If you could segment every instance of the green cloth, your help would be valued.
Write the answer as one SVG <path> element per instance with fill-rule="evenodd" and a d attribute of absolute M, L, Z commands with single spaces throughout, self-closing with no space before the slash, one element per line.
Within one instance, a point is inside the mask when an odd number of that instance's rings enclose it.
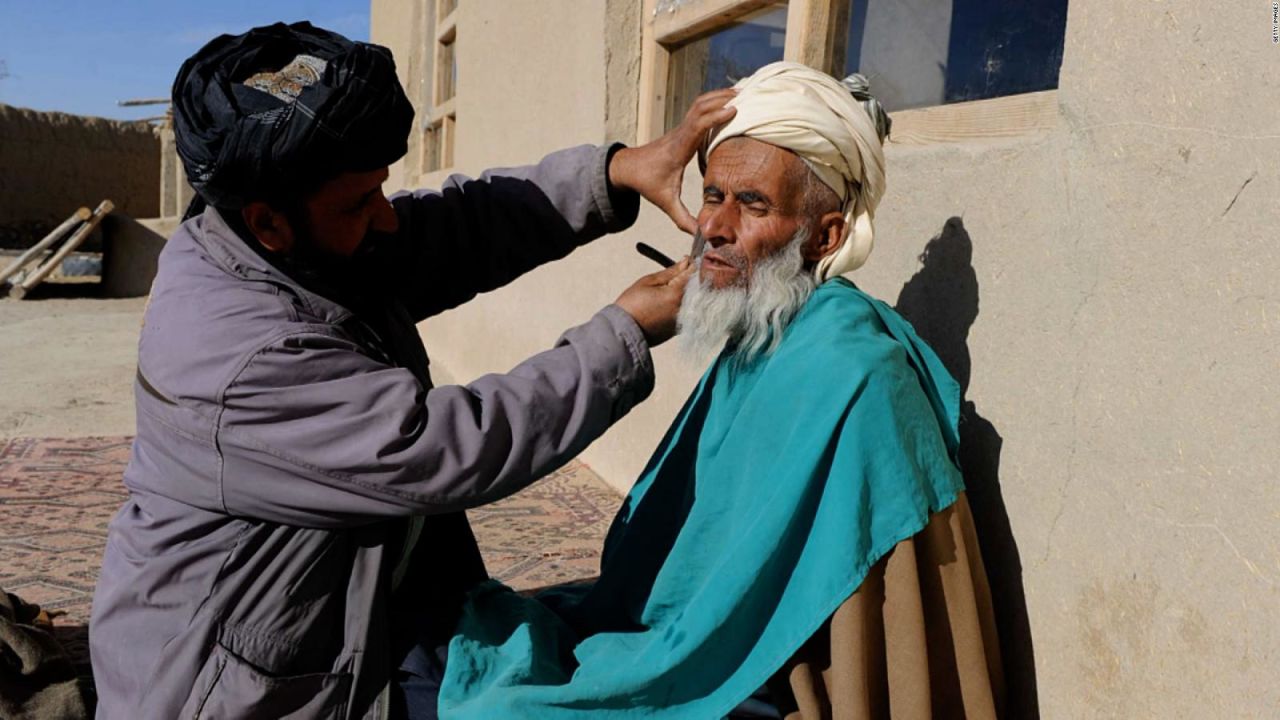
<path fill-rule="evenodd" d="M 951 505 L 963 485 L 956 462 L 960 389 L 933 353 L 898 314 L 841 278 L 820 285 L 787 329 L 776 352 L 745 367 L 723 354 L 702 378 L 622 506 L 605 543 L 600 579 L 590 588 L 526 599 L 491 581 L 469 596 L 451 646 L 439 704 L 443 718 L 720 718 L 762 685 L 860 585 L 870 567 L 898 543 L 923 529 L 930 514 Z"/>

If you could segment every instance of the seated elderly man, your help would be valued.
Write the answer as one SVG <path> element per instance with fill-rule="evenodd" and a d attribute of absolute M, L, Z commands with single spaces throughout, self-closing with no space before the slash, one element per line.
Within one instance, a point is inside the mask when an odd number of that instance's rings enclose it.
<path fill-rule="evenodd" d="M 737 113 L 703 148 L 704 195 L 695 247 L 699 282 L 689 282 L 680 316 L 684 341 L 695 353 L 722 350 L 687 401 L 628 497 L 607 538 L 599 580 L 589 587 L 523 598 L 493 582 L 473 590 L 451 645 L 439 708 L 444 718 L 713 718 L 748 715 L 768 695 L 763 718 L 999 717 L 1002 677 L 989 593 L 956 459 L 959 387 L 904 319 L 839 276 L 862 265 L 872 247 L 872 217 L 884 187 L 883 141 L 888 119 L 856 75 L 842 83 L 804 66 L 777 62 L 738 84 Z"/>

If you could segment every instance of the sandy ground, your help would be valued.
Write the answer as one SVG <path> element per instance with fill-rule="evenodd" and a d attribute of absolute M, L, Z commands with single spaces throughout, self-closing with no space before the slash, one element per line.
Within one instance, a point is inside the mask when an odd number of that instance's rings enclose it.
<path fill-rule="evenodd" d="M 26 300 L 0 299 L 0 437 L 60 437 L 133 435 L 135 429 L 132 385 L 136 364 L 136 345 L 146 298 L 102 299 L 87 297 L 50 297 L 59 294 L 56 288 Z"/>
<path fill-rule="evenodd" d="M 0 283 L 0 437 L 73 437 L 134 435 L 135 429 L 133 382 L 136 369 L 137 343 L 146 298 L 104 299 L 83 296 L 93 291 L 76 289 L 74 281 L 42 285 L 31 298 L 20 301 L 9 299 Z M 453 376 L 435 360 L 430 369 L 436 386 L 454 382 Z"/>

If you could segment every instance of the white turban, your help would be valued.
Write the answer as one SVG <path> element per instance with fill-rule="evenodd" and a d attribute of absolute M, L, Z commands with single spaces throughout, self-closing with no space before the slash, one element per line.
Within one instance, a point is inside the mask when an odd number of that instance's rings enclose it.
<path fill-rule="evenodd" d="M 839 196 L 845 217 L 845 233 L 838 250 L 822 259 L 814 270 L 818 283 L 861 267 L 873 248 L 873 217 L 885 188 L 885 162 L 881 140 L 888 131 L 888 118 L 875 100 L 867 95 L 864 78 L 851 75 L 844 85 L 829 75 L 797 63 L 775 61 L 735 84 L 738 94 L 727 104 L 738 109 L 732 120 L 711 133 L 699 153 L 700 168 L 705 172 L 707 158 L 719 143 L 736 136 L 748 137 L 795 152 L 823 182 Z"/>

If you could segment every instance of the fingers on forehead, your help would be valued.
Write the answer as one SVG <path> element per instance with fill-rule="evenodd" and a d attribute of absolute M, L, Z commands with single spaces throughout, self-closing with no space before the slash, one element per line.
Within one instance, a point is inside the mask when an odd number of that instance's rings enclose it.
<path fill-rule="evenodd" d="M 714 91 L 704 94 L 695 100 L 695 106 L 699 106 L 703 107 L 711 105 L 719 105 L 737 93 L 731 88 Z"/>

